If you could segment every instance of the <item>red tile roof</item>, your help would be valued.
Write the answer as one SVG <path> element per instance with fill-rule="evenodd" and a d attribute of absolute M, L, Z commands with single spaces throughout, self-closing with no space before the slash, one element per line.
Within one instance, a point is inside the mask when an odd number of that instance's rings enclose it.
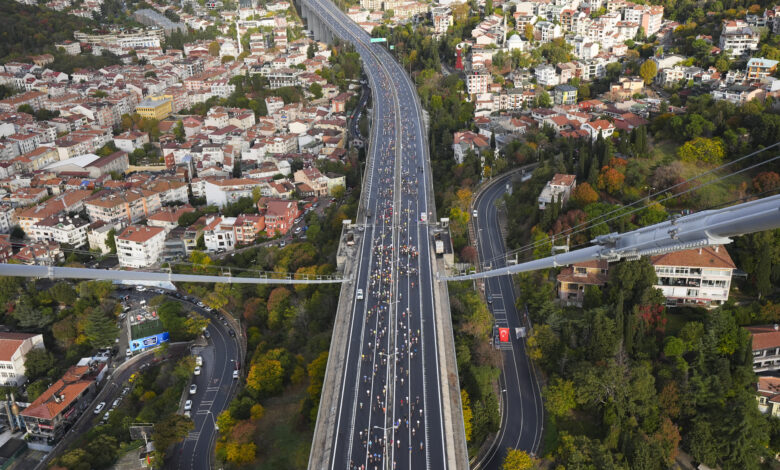
<path fill-rule="evenodd" d="M 755 351 L 772 348 L 780 347 L 780 329 L 775 329 L 774 325 L 761 325 L 746 327 L 744 328 L 752 334 L 752 350 Z"/>
<path fill-rule="evenodd" d="M 36 336 L 36 334 L 16 333 L 8 332 L 0 333 L 0 361 L 11 361 L 14 354 L 26 339 Z"/>
<path fill-rule="evenodd" d="M 685 266 L 707 268 L 718 268 L 737 269 L 725 247 L 721 245 L 713 247 L 704 247 L 700 249 L 695 249 L 679 251 L 651 257 L 651 263 L 655 266 Z"/>

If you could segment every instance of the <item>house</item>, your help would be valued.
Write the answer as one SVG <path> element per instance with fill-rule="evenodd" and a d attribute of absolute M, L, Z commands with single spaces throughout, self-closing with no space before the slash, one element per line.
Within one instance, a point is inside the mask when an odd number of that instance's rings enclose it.
<path fill-rule="evenodd" d="M 764 376 L 759 376 L 757 386 L 757 398 L 759 411 L 764 414 L 767 414 L 775 418 L 780 418 L 780 377 Z"/>
<path fill-rule="evenodd" d="M 489 138 L 481 134 L 478 134 L 471 131 L 463 131 L 454 133 L 452 146 L 453 148 L 455 161 L 459 164 L 462 163 L 466 155 L 469 150 L 473 151 L 478 154 L 483 151 L 490 149 L 490 143 Z"/>
<path fill-rule="evenodd" d="M 753 371 L 758 372 L 764 372 L 780 370 L 780 325 L 775 324 L 773 325 L 767 325 L 749 326 L 744 328 L 751 334 L 752 340 Z"/>
<path fill-rule="evenodd" d="M 261 184 L 257 179 L 249 178 L 230 178 L 221 180 L 213 179 L 209 179 L 205 181 L 205 194 L 208 205 L 215 205 L 220 208 L 229 203 L 234 203 L 244 197 L 252 197 L 253 188 L 260 186 Z"/>
<path fill-rule="evenodd" d="M 550 86 L 554 86 L 559 84 L 559 77 L 556 72 L 556 68 L 554 66 L 547 64 L 536 67 L 534 70 L 534 74 L 538 84 L 545 87 Z"/>
<path fill-rule="evenodd" d="M 84 201 L 92 192 L 88 190 L 76 190 L 68 192 L 37 205 L 23 210 L 17 213 L 17 217 L 20 227 L 28 234 L 31 230 L 32 225 L 46 218 L 57 214 L 75 212 L 79 212 L 85 207 Z"/>
<path fill-rule="evenodd" d="M 719 43 L 719 48 L 723 51 L 728 51 L 732 57 L 738 57 L 744 55 L 750 51 L 757 50 L 760 39 L 760 33 L 755 29 L 749 26 L 745 21 L 739 20 L 724 20 Z"/>
<path fill-rule="evenodd" d="M 70 367 L 61 378 L 53 384 L 25 409 L 20 412 L 28 433 L 32 436 L 52 444 L 60 439 L 68 427 L 77 420 L 83 410 L 90 405 L 97 380 L 102 377 L 105 367 L 105 363 L 97 362 L 89 365 L 75 365 Z"/>
<path fill-rule="evenodd" d="M 115 230 L 114 225 L 101 221 L 95 221 L 90 224 L 87 231 L 87 237 L 90 250 L 98 250 L 103 254 L 108 254 L 112 249 L 107 245 L 108 235 L 111 230 Z"/>
<path fill-rule="evenodd" d="M 540 210 L 545 210 L 548 204 L 555 202 L 560 202 L 563 206 L 569 198 L 572 190 L 576 187 L 576 175 L 559 174 L 555 174 L 542 190 L 538 199 Z"/>
<path fill-rule="evenodd" d="M 180 206 L 165 207 L 147 217 L 147 225 L 164 228 L 167 233 L 177 227 L 179 218 L 186 213 L 196 212 L 194 208 L 188 204 Z"/>
<path fill-rule="evenodd" d="M 297 203 L 293 201 L 279 200 L 271 200 L 266 202 L 265 213 L 265 218 L 266 232 L 267 236 L 272 237 L 278 235 L 284 235 L 289 231 L 299 214 Z"/>
<path fill-rule="evenodd" d="M 162 228 L 137 225 L 128 225 L 120 234 L 115 237 L 116 246 L 120 265 L 124 267 L 139 268 L 152 266 L 156 263 L 163 249 L 166 231 Z"/>
<path fill-rule="evenodd" d="M 0 332 L 0 371 L 0 384 L 4 385 L 20 385 L 24 383 L 26 379 L 25 358 L 28 352 L 34 349 L 45 349 L 45 347 L 42 334 L 36 334 L 9 332 Z"/>
<path fill-rule="evenodd" d="M 328 194 L 328 178 L 321 173 L 316 167 L 308 167 L 297 171 L 294 174 L 294 181 L 297 183 L 303 183 L 309 186 L 313 191 L 315 197 L 320 197 Z"/>
<path fill-rule="evenodd" d="M 651 263 L 654 267 L 658 278 L 658 284 L 654 286 L 662 291 L 667 300 L 667 307 L 694 305 L 712 308 L 725 303 L 728 299 L 732 273 L 737 268 L 723 245 L 716 245 L 695 249 L 679 251 L 651 257 Z"/>
<path fill-rule="evenodd" d="M 132 131 L 128 131 L 114 137 L 113 139 L 116 146 L 120 150 L 130 153 L 137 149 L 141 148 L 146 144 L 150 142 L 148 133 Z"/>
<path fill-rule="evenodd" d="M 597 119 L 597 120 L 584 123 L 580 128 L 586 131 L 593 141 L 597 140 L 600 134 L 605 139 L 609 137 L 614 133 L 615 127 L 610 121 L 603 119 Z"/>
<path fill-rule="evenodd" d="M 585 292 L 586 286 L 602 286 L 607 282 L 608 262 L 605 260 L 594 260 L 575 264 L 562 268 L 560 273 L 557 277 L 557 285 L 558 297 L 563 305 L 571 305 L 582 306 Z"/>
<path fill-rule="evenodd" d="M 58 242 L 37 242 L 30 243 L 23 247 L 14 255 L 11 258 L 24 264 L 31 265 L 52 265 L 63 260 L 64 255 Z"/>

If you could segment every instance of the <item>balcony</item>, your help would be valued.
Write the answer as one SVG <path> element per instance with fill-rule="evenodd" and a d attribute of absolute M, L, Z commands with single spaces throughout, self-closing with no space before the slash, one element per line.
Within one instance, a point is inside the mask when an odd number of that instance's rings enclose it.
<path fill-rule="evenodd" d="M 701 287 L 701 278 L 680 278 L 658 277 L 658 285 L 664 286 L 681 287 Z"/>

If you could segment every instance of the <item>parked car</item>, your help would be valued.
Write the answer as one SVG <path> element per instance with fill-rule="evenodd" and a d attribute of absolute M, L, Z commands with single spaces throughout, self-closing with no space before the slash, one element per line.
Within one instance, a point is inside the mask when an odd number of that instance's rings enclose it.
<path fill-rule="evenodd" d="M 202 356 L 198 355 L 195 357 L 195 361 L 197 366 L 201 366 L 203 365 L 203 361 Z"/>
<path fill-rule="evenodd" d="M 192 400 L 186 400 L 184 406 L 184 410 L 186 411 L 191 410 L 192 406 Z"/>
<path fill-rule="evenodd" d="M 126 396 L 128 392 L 129 394 L 130 388 L 131 387 L 126 387 L 128 386 L 124 387 L 121 393 L 121 396 Z"/>
<path fill-rule="evenodd" d="M 233 379 L 238 379 L 239 377 L 239 372 L 238 370 L 234 370 L 233 373 Z"/>
<path fill-rule="evenodd" d="M 192 395 L 196 394 L 197 390 L 197 386 L 196 384 L 192 384 L 189 389 L 189 394 Z"/>
<path fill-rule="evenodd" d="M 103 417 L 101 420 L 102 423 L 106 423 L 108 420 L 110 416 L 111 411 L 107 411 L 103 416 Z"/>
<path fill-rule="evenodd" d="M 199 376 L 201 373 L 201 368 L 200 366 L 196 366 L 194 369 L 194 374 L 195 376 Z"/>
<path fill-rule="evenodd" d="M 111 409 L 114 409 L 118 407 L 122 400 L 122 398 L 120 397 L 116 399 L 115 399 L 111 406 Z"/>
<path fill-rule="evenodd" d="M 96 407 L 94 411 L 94 414 L 99 414 L 106 405 L 106 403 L 104 402 L 100 402 Z"/>

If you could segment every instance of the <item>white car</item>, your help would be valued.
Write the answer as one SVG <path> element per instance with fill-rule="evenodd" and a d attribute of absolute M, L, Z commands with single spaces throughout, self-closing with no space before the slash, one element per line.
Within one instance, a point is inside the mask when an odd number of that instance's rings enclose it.
<path fill-rule="evenodd" d="M 359 300 L 363 300 L 364 296 L 363 290 L 362 289 L 358 289 L 356 295 L 356 299 Z"/>
<path fill-rule="evenodd" d="M 111 411 L 107 411 L 104 415 L 102 419 L 100 421 L 104 423 L 107 422 L 110 416 Z"/>
<path fill-rule="evenodd" d="M 194 369 L 194 374 L 195 376 L 199 376 L 201 372 L 201 368 L 200 366 L 196 366 Z"/>
<path fill-rule="evenodd" d="M 184 410 L 187 411 L 191 410 L 192 408 L 192 400 L 186 400 L 184 406 Z"/>
<path fill-rule="evenodd" d="M 96 407 L 94 411 L 94 414 L 99 414 L 105 406 L 107 404 L 104 402 L 100 402 Z"/>
<path fill-rule="evenodd" d="M 121 396 L 120 398 L 115 399 L 113 403 L 112 404 L 111 409 L 113 409 L 117 408 L 120 404 L 122 400 Z"/>
<path fill-rule="evenodd" d="M 477 210 L 473 210 L 472 215 L 473 217 L 477 217 L 478 215 L 478 214 Z"/>
<path fill-rule="evenodd" d="M 145 287 L 141 286 L 137 286 L 136 289 L 139 292 L 143 292 L 147 289 Z"/>
<path fill-rule="evenodd" d="M 203 361 L 202 356 L 198 355 L 197 357 L 196 355 L 195 361 L 197 366 L 201 366 L 203 365 Z"/>
<path fill-rule="evenodd" d="M 197 386 L 196 384 L 192 384 L 189 389 L 189 394 L 192 395 L 196 394 L 197 390 Z"/>
<path fill-rule="evenodd" d="M 238 379 L 239 377 L 239 372 L 238 370 L 234 370 L 233 373 L 233 379 Z"/>

